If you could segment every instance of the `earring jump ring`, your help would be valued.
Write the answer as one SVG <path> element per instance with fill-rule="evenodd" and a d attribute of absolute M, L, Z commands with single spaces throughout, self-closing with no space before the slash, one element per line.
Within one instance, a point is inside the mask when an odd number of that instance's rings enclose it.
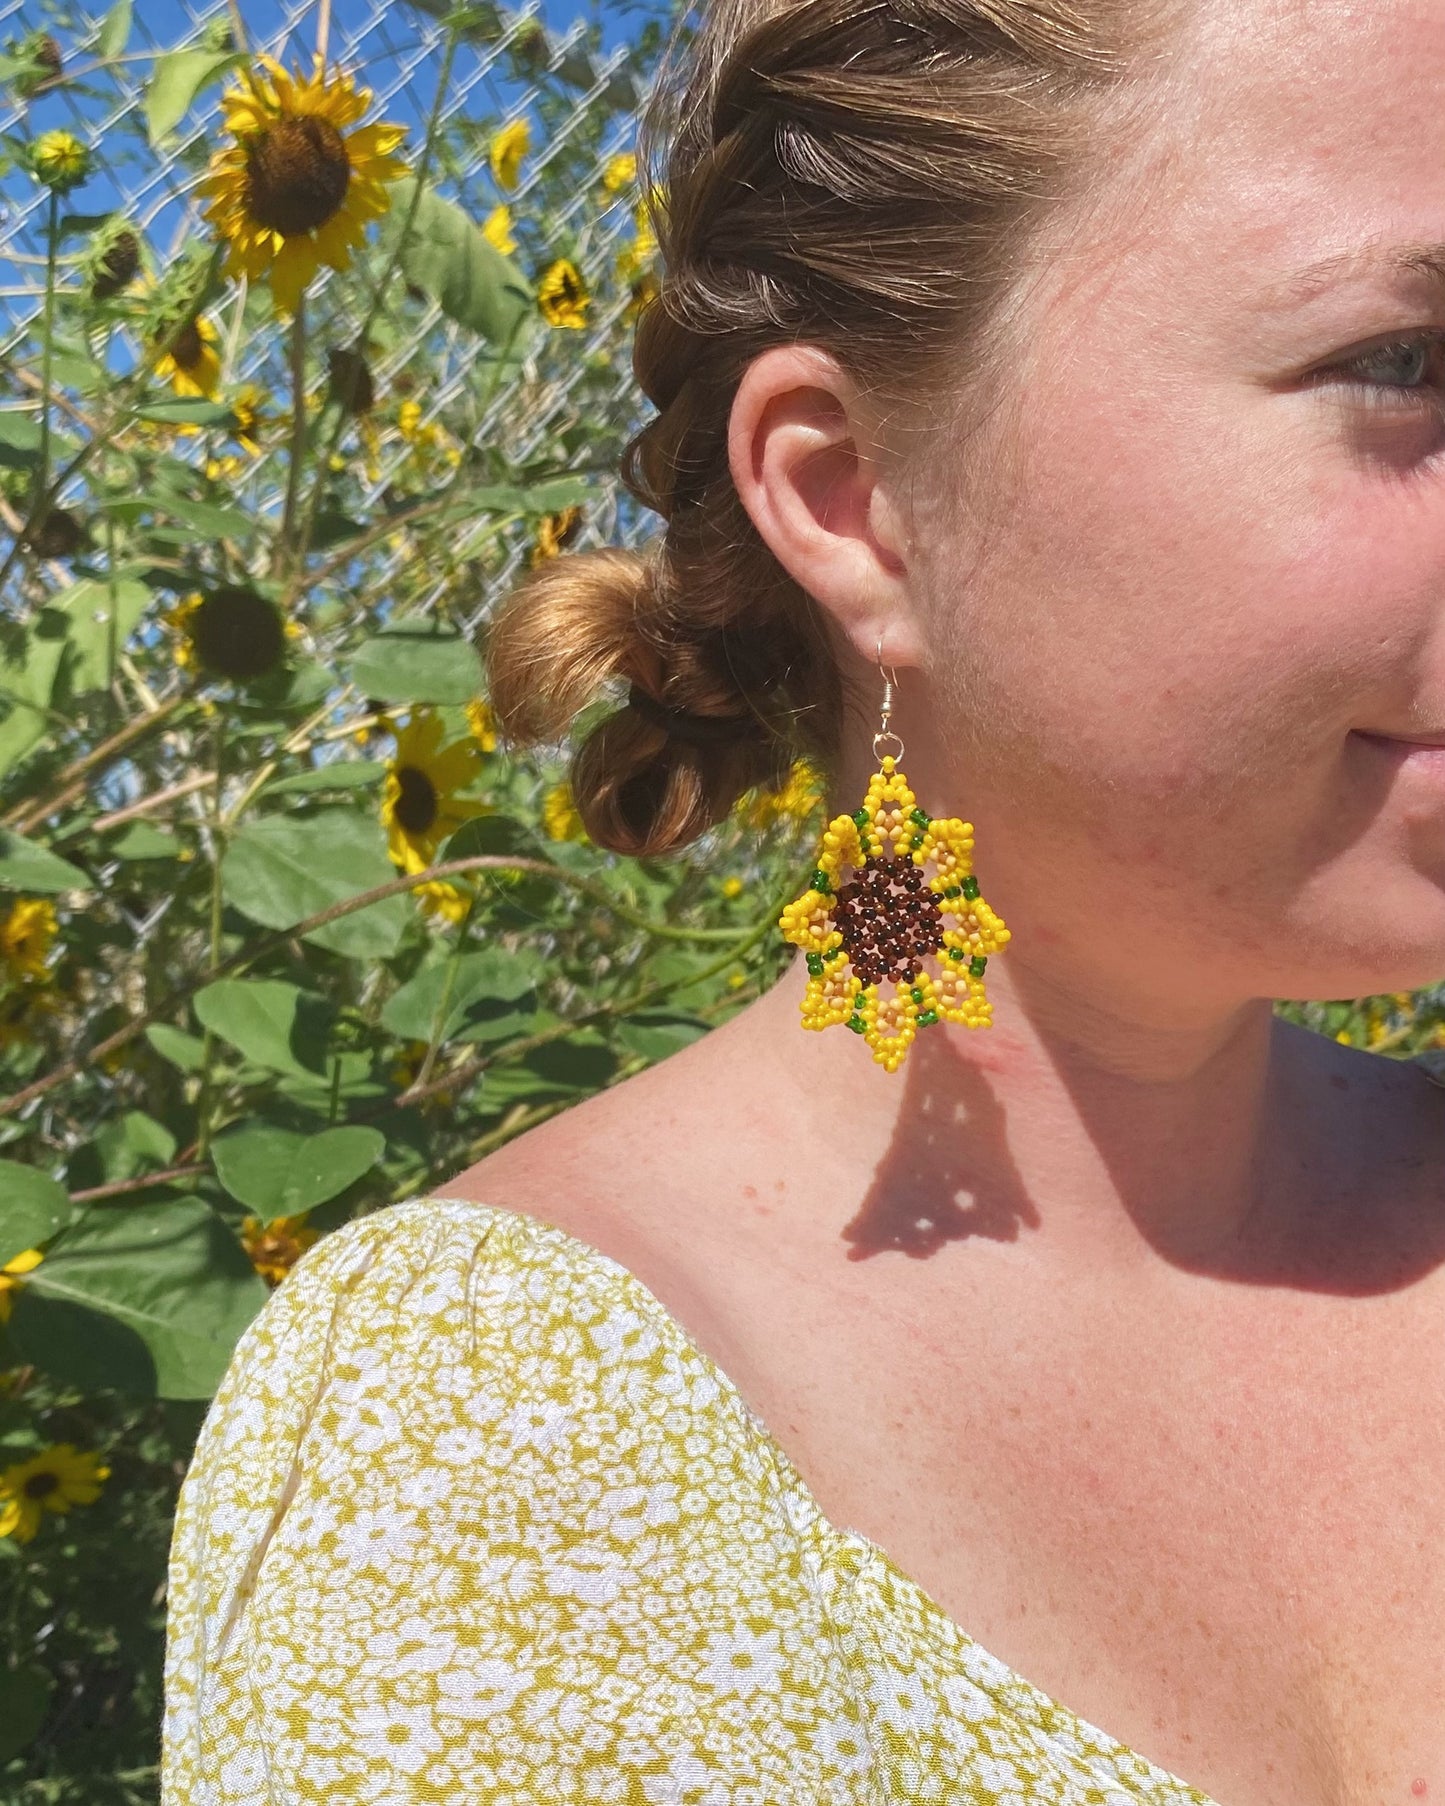
<path fill-rule="evenodd" d="M 899 735 L 891 730 L 877 732 L 873 737 L 873 750 L 875 758 L 881 759 L 883 755 L 880 750 L 880 742 L 892 742 L 895 750 L 892 756 L 898 761 L 902 759 L 904 752 L 904 743 Z"/>

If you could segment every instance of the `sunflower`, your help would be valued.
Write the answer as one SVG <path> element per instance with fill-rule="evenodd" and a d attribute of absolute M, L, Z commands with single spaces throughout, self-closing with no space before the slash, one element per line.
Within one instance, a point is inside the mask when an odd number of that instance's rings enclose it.
<path fill-rule="evenodd" d="M 345 271 L 369 221 L 385 214 L 391 201 L 384 185 L 404 175 L 405 165 L 394 153 L 407 128 L 390 124 L 358 125 L 373 95 L 339 70 L 327 75 L 318 59 L 308 80 L 289 74 L 275 59 L 262 54 L 259 71 L 245 71 L 223 97 L 225 126 L 236 142 L 214 155 L 197 192 L 210 199 L 203 215 L 228 243 L 227 273 L 256 280 L 268 274 L 277 311 L 287 316 L 295 314 L 303 291 L 322 265 Z"/>
<path fill-rule="evenodd" d="M 92 1504 L 99 1496 L 101 1482 L 109 1476 L 111 1470 L 95 1454 L 81 1452 L 68 1442 L 52 1446 L 0 1472 L 0 1536 L 13 1535 L 18 1541 L 28 1542 L 37 1534 L 43 1510 L 64 1515 L 75 1504 Z"/>
<path fill-rule="evenodd" d="M 574 539 L 582 524 L 582 508 L 574 504 L 558 512 L 543 516 L 538 523 L 534 545 L 529 560 L 530 565 L 534 567 L 559 553 Z"/>
<path fill-rule="evenodd" d="M 516 188 L 519 177 L 521 163 L 530 147 L 530 123 L 525 117 L 506 126 L 493 137 L 489 149 L 489 162 L 497 186 L 508 192 Z"/>
<path fill-rule="evenodd" d="M 58 921 L 54 906 L 48 900 L 22 897 L 15 901 L 0 922 L 0 962 L 12 980 L 44 982 L 49 976 L 48 956 L 58 931 Z"/>
<path fill-rule="evenodd" d="M 540 279 L 537 292 L 538 305 L 545 319 L 554 327 L 581 328 L 586 325 L 585 312 L 592 300 L 577 264 L 563 257 L 549 266 Z"/>
<path fill-rule="evenodd" d="M 992 1018 L 983 980 L 987 956 L 1003 947 L 1011 934 L 982 897 L 972 870 L 973 827 L 957 818 L 933 819 L 923 812 L 890 754 L 870 782 L 863 806 L 853 815 L 838 815 L 825 830 L 811 887 L 783 910 L 779 925 L 786 939 L 805 951 L 809 977 L 802 1006 L 803 1027 L 816 1030 L 842 1022 L 865 1037 L 875 1060 L 893 1072 L 904 1058 L 918 1029 L 945 1019 L 983 1028 Z M 843 866 L 855 868 L 853 878 L 839 886 Z M 923 866 L 931 860 L 936 874 L 925 880 Z M 936 962 L 933 974 L 923 968 L 926 958 Z"/>
<path fill-rule="evenodd" d="M 561 781 L 546 792 L 542 805 L 543 825 L 549 837 L 555 841 L 586 841 L 588 837 L 569 782 Z"/>
<path fill-rule="evenodd" d="M 91 173 L 92 162 L 90 150 L 71 133 L 62 129 L 46 131 L 28 147 L 28 160 L 31 171 L 37 180 L 59 194 L 68 193 L 70 189 L 85 182 Z"/>
<path fill-rule="evenodd" d="M 221 377 L 221 360 L 215 348 L 220 337 L 212 322 L 200 314 L 177 329 L 172 325 L 162 327 L 156 336 L 155 345 L 160 352 L 155 364 L 156 377 L 169 380 L 177 395 L 213 400 L 219 392 Z"/>
<path fill-rule="evenodd" d="M 40 1264 L 44 1257 L 40 1251 L 32 1248 L 22 1252 L 0 1267 L 0 1322 L 9 1321 L 15 1293 L 21 1288 L 23 1275 L 31 1271 Z"/>
<path fill-rule="evenodd" d="M 0 1052 L 34 1040 L 45 1017 L 52 1017 L 61 1009 L 61 1000 L 56 994 L 54 985 L 45 981 L 22 983 L 0 999 Z"/>
<path fill-rule="evenodd" d="M 637 170 L 636 156 L 632 153 L 619 153 L 609 158 L 604 166 L 601 178 L 602 186 L 607 192 L 617 194 L 630 187 L 636 182 Z"/>
<path fill-rule="evenodd" d="M 512 218 L 510 208 L 505 204 L 500 204 L 492 209 L 482 227 L 482 234 L 501 254 L 510 255 L 517 251 L 517 241 L 511 236 Z"/>
<path fill-rule="evenodd" d="M 246 1216 L 241 1227 L 241 1241 L 256 1271 L 273 1287 L 279 1285 L 305 1250 L 319 1239 L 319 1232 L 305 1223 L 306 1211 L 293 1216 L 282 1216 L 264 1223 L 253 1215 Z"/>
<path fill-rule="evenodd" d="M 228 434 L 251 456 L 259 455 L 261 448 L 258 436 L 270 422 L 264 410 L 270 396 L 255 383 L 248 383 L 241 386 L 233 397 L 230 404 L 235 424 Z"/>
<path fill-rule="evenodd" d="M 477 777 L 480 767 L 480 751 L 470 738 L 443 747 L 444 722 L 431 708 L 413 709 L 406 727 L 397 735 L 394 756 L 388 767 L 381 810 L 393 862 L 408 874 L 423 870 L 432 863 L 438 846 L 467 820 L 490 811 L 484 803 L 461 799 L 457 794 Z"/>
<path fill-rule="evenodd" d="M 489 703 L 483 698 L 474 698 L 466 704 L 466 714 L 473 736 L 482 752 L 489 753 L 495 751 L 497 744 L 497 725 L 495 715 Z"/>
<path fill-rule="evenodd" d="M 738 814 L 745 826 L 758 830 L 766 830 L 781 820 L 806 821 L 822 801 L 824 793 L 821 777 L 806 760 L 798 760 L 792 765 L 785 783 L 780 790 L 753 792 L 738 807 Z"/>
<path fill-rule="evenodd" d="M 193 592 L 161 617 L 178 637 L 174 656 L 180 668 L 241 682 L 253 681 L 271 673 L 282 664 L 288 641 L 301 637 L 300 625 L 284 618 L 278 605 L 249 586 L 225 584 L 205 593 Z"/>
<path fill-rule="evenodd" d="M 404 1092 L 418 1081 L 429 1043 L 419 1040 L 407 1040 L 391 1066 L 391 1078 Z M 448 1108 L 457 1102 L 457 1090 L 447 1085 L 419 1102 L 424 1111 Z"/>

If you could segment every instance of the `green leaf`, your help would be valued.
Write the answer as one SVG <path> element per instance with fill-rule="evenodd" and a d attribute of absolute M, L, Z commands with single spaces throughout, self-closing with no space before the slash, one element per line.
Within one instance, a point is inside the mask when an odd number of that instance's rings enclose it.
<path fill-rule="evenodd" d="M 450 318 L 493 341 L 504 341 L 535 305 L 534 293 L 516 265 L 487 240 L 478 225 L 458 206 L 424 187 L 399 260 L 406 279 L 434 300 Z M 416 179 L 408 177 L 394 184 L 384 235 L 388 250 L 393 246 L 409 209 Z"/>
<path fill-rule="evenodd" d="M 550 860 L 550 851 L 530 827 L 514 818 L 499 812 L 469 819 L 441 846 L 436 863 L 479 856 L 512 856 Z"/>
<path fill-rule="evenodd" d="M 594 1091 L 601 1088 L 614 1073 L 617 1063 L 614 1051 L 590 1031 L 535 1048 L 523 1057 L 522 1064 L 549 1085 L 563 1090 Z"/>
<path fill-rule="evenodd" d="M 301 1213 L 336 1196 L 369 1171 L 385 1150 L 385 1137 L 375 1129 L 359 1126 L 339 1126 L 310 1137 L 272 1125 L 256 1124 L 228 1132 L 215 1141 L 212 1150 L 218 1176 L 228 1193 L 266 1221 Z"/>
<path fill-rule="evenodd" d="M 112 1183 L 140 1176 L 145 1171 L 162 1169 L 170 1165 L 176 1152 L 176 1137 L 165 1125 L 141 1110 L 128 1110 L 102 1125 L 90 1146 L 98 1157 L 102 1178 L 97 1182 Z"/>
<path fill-rule="evenodd" d="M 224 538 L 245 539 L 254 531 L 255 524 L 250 517 L 241 511 L 185 498 L 168 496 L 155 498 L 158 511 L 191 529 L 196 540 L 206 542 Z"/>
<path fill-rule="evenodd" d="M 43 1243 L 72 1218 L 72 1206 L 68 1193 L 56 1180 L 34 1168 L 11 1160 L 0 1159 L 0 1265 L 4 1265 L 18 1254 Z"/>
<path fill-rule="evenodd" d="M 103 60 L 114 58 L 122 53 L 129 38 L 132 22 L 132 0 L 117 0 L 102 22 L 96 45 L 96 55 Z"/>
<path fill-rule="evenodd" d="M 144 102 L 149 140 L 152 148 L 183 119 L 201 90 L 231 69 L 245 63 L 244 53 L 194 50 L 178 50 L 157 57 Z"/>
<path fill-rule="evenodd" d="M 81 869 L 11 830 L 0 828 L 0 888 L 29 892 L 54 893 L 76 888 L 93 889 L 91 877 Z"/>
<path fill-rule="evenodd" d="M 328 1044 L 334 1013 L 320 997 L 281 980 L 225 979 L 201 989 L 192 1001 L 198 1020 L 256 1064 L 274 1071 L 316 1078 L 328 1074 Z"/>
<path fill-rule="evenodd" d="M 535 1005 L 534 975 L 526 961 L 501 949 L 486 949 L 462 955 L 460 959 L 444 958 L 424 966 L 384 1004 L 381 1014 L 382 1025 L 400 1037 L 429 1042 L 433 1032 L 433 1023 L 447 989 L 449 973 L 454 973 L 439 1037 L 442 1042 L 453 1038 L 480 1005 L 501 1006 L 510 1017 L 524 1014 L 515 1007 L 523 998 Z M 494 1007 L 479 1011 L 480 1019 L 501 1013 Z"/>
<path fill-rule="evenodd" d="M 586 501 L 593 490 L 593 484 L 587 478 L 562 476 L 527 486 L 488 485 L 468 490 L 463 498 L 471 510 L 531 514 L 551 513 Z"/>
<path fill-rule="evenodd" d="M 337 761 L 278 780 L 267 785 L 267 794 L 300 793 L 341 788 L 352 789 L 379 786 L 385 776 L 387 768 L 384 762 L 371 760 Z"/>
<path fill-rule="evenodd" d="M 185 1072 L 200 1072 L 203 1066 L 204 1041 L 166 1024 L 151 1024 L 144 1032 L 146 1039 L 161 1057 Z"/>
<path fill-rule="evenodd" d="M 45 1718 L 54 1686 L 53 1677 L 37 1664 L 27 1663 L 14 1667 L 0 1668 L 0 1763 L 7 1762 L 22 1753 L 35 1739 Z"/>
<path fill-rule="evenodd" d="M 653 1011 L 640 1011 L 618 1022 L 616 1030 L 617 1038 L 627 1051 L 653 1061 L 664 1058 L 708 1032 L 710 1024 L 696 1017 L 663 1010 Z"/>
<path fill-rule="evenodd" d="M 397 627 L 363 642 L 353 657 L 349 675 L 364 696 L 386 702 L 462 704 L 482 694 L 482 667 L 473 645 L 461 636 L 412 627 Z"/>
<path fill-rule="evenodd" d="M 24 470 L 29 470 L 38 466 L 41 433 L 38 419 L 33 413 L 0 409 L 0 467 Z"/>
<path fill-rule="evenodd" d="M 108 687 L 112 679 L 110 649 L 113 642 L 117 656 L 123 651 L 154 597 L 152 590 L 133 578 L 117 578 L 113 591 L 109 581 L 88 579 L 76 583 L 52 597 L 46 606 L 67 619 L 69 640 L 76 653 L 69 666 L 71 695 Z"/>
<path fill-rule="evenodd" d="M 235 426 L 235 417 L 229 404 L 202 399 L 181 397 L 154 401 L 134 410 L 134 418 L 170 425 L 192 425 L 200 427 Z"/>
<path fill-rule="evenodd" d="M 166 1398 L 210 1398 L 241 1334 L 265 1302 L 269 1291 L 232 1233 L 207 1206 L 195 1198 L 152 1203 L 92 1208 L 73 1224 L 15 1301 L 10 1324 L 11 1337 L 22 1357 L 81 1387 L 114 1387 Z"/>
<path fill-rule="evenodd" d="M 53 630 L 58 618 L 44 609 L 34 628 L 26 635 L 19 658 L 0 657 L 0 701 L 9 711 L 0 722 L 0 776 L 21 760 L 54 728 L 47 715 L 68 644 L 64 633 Z"/>
<path fill-rule="evenodd" d="M 160 830 L 151 823 L 143 820 L 136 820 L 122 826 L 119 832 L 112 835 L 108 833 L 100 842 L 104 856 L 128 862 L 178 858 L 182 850 L 181 842 L 173 835 Z"/>
<path fill-rule="evenodd" d="M 342 807 L 297 817 L 275 815 L 254 820 L 235 835 L 222 862 L 222 885 L 227 900 L 252 920 L 274 929 L 286 929 L 334 904 L 377 887 L 398 876 L 386 852 L 385 835 L 379 820 Z M 399 894 L 314 930 L 303 938 L 333 951 L 356 958 L 388 957 L 394 952 L 411 916 L 408 898 Z"/>

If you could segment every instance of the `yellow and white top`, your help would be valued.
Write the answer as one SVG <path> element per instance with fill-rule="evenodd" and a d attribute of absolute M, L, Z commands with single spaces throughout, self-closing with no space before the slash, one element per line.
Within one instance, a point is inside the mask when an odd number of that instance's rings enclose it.
<path fill-rule="evenodd" d="M 851 1806 L 1213 1806 L 1202 1794 L 1065 1709 L 983 1649 L 867 1538 L 828 1523 L 790 1461 L 733 1385 L 635 1276 L 601 1252 L 525 1214 L 461 1199 L 417 1197 L 352 1222 L 308 1249 L 244 1334 L 207 1415 L 180 1496 L 170 1561 L 161 1806 Z"/>

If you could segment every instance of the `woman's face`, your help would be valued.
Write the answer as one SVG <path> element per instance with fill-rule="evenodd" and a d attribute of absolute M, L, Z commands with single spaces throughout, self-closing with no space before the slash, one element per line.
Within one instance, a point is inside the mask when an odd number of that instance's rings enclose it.
<path fill-rule="evenodd" d="M 1024 304 L 1016 412 L 991 485 L 950 496 L 951 537 L 920 533 L 921 581 L 938 736 L 950 744 L 930 808 L 974 819 L 981 882 L 1016 932 L 1008 960 L 1060 959 L 1172 1006 L 1254 996 L 1346 998 L 1445 978 L 1445 6 L 1438 0 L 1273 0 L 1202 5 L 1140 162 L 1105 171 L 1092 208 L 1060 222 Z"/>

